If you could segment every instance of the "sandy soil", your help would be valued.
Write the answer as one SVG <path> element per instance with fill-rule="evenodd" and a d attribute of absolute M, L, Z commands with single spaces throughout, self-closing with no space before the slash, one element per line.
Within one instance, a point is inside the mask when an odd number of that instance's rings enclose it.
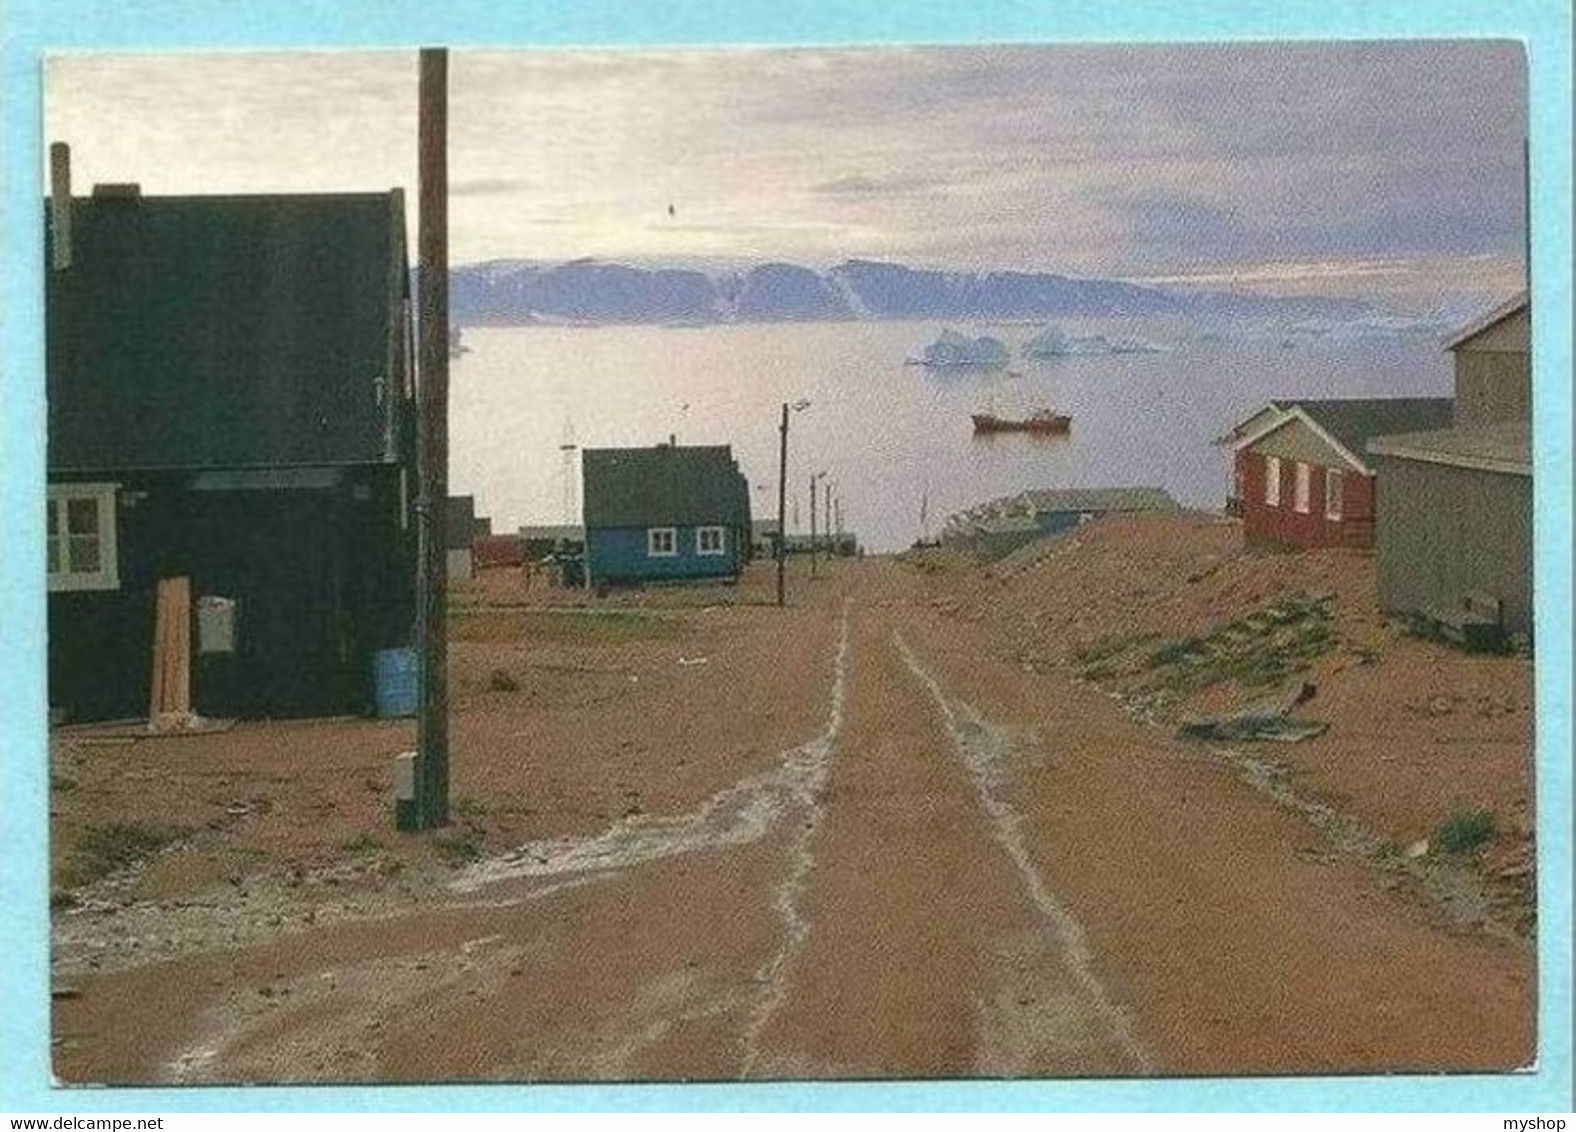
<path fill-rule="evenodd" d="M 1533 666 L 1527 657 L 1472 656 L 1441 643 L 1417 638 L 1378 611 L 1372 555 L 1342 550 L 1296 553 L 1247 549 L 1237 522 L 1206 515 L 1158 515 L 1106 520 L 991 567 L 945 560 L 926 573 L 933 607 L 945 615 L 990 627 L 991 648 L 1030 669 L 1058 671 L 1089 680 L 1168 732 L 1184 717 L 1228 712 L 1306 682 L 1318 690 L 1299 715 L 1331 723 L 1328 733 L 1309 743 L 1256 745 L 1256 757 L 1274 763 L 1303 794 L 1351 815 L 1388 850 L 1415 849 L 1453 815 L 1481 808 L 1495 815 L 1496 836 L 1481 856 L 1460 862 L 1480 868 L 1500 914 L 1519 933 L 1533 930 L 1532 823 Z M 1249 687 L 1230 681 L 1183 693 L 1150 690 L 1157 677 L 1143 659 L 1168 642 L 1200 635 L 1294 595 L 1329 595 L 1335 645 L 1287 680 Z M 1118 657 L 1080 665 L 1080 653 L 1125 640 L 1140 642 Z"/>
<path fill-rule="evenodd" d="M 1307 762 L 1277 776 L 1170 737 L 1162 718 L 1187 706 L 1120 701 L 1073 666 L 1070 651 L 1103 634 L 1141 631 L 1140 613 L 1161 610 L 1184 632 L 1209 630 L 1209 601 L 1188 606 L 1174 563 L 1147 574 L 1110 548 L 1111 573 L 1056 570 L 1048 558 L 1011 577 L 960 563 L 844 562 L 814 583 L 795 576 L 791 609 L 771 607 L 769 568 L 731 589 L 662 590 L 600 602 L 489 577 L 467 591 L 453 646 L 455 829 L 433 836 L 392 833 L 390 757 L 412 744 L 409 725 L 368 721 L 242 725 L 225 734 L 94 746 L 96 736 L 65 729 L 54 741 L 57 884 L 80 880 L 106 825 L 181 828 L 172 844 L 61 895 L 54 923 L 55 1071 L 67 1082 L 708 1079 L 1509 1069 L 1531 1058 L 1533 950 L 1491 906 L 1464 917 L 1415 860 L 1400 865 L 1346 827 L 1429 828 L 1433 803 L 1364 793 L 1406 791 L 1425 747 L 1381 772 L 1313 775 L 1320 752 L 1346 741 L 1344 762 L 1362 762 L 1366 735 L 1387 734 L 1382 708 L 1320 669 L 1317 706 L 1337 723 L 1325 738 L 1283 752 Z M 1270 596 L 1301 578 L 1260 581 L 1233 557 L 1226 529 L 1183 530 L 1225 561 L 1209 575 Z M 1374 618 L 1351 666 L 1382 675 L 1410 647 Z M 1502 695 L 1500 668 L 1482 667 L 1484 684 L 1418 682 L 1416 702 Z M 1431 727 L 1456 715 L 1513 746 L 1515 714 L 1426 708 Z M 1150 543 L 1153 535 L 1095 525 L 1058 553 Z M 1327 566 L 1343 619 L 1354 567 Z M 1344 703 L 1372 713 L 1364 732 L 1333 710 Z"/>

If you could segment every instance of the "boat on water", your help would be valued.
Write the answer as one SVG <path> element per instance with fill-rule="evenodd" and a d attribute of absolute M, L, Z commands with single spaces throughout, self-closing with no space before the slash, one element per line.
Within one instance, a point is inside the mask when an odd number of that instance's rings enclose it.
<path fill-rule="evenodd" d="M 1024 432 L 1043 434 L 1064 434 L 1070 431 L 1071 417 L 1043 407 L 1022 418 L 1005 418 L 989 412 L 971 414 L 975 433 Z"/>

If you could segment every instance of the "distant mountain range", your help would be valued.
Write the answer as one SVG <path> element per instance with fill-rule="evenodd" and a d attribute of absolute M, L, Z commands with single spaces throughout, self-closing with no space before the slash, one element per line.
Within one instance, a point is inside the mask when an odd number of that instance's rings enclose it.
<path fill-rule="evenodd" d="M 1231 292 L 1176 292 L 1109 279 L 1075 278 L 1053 273 L 1007 271 L 963 272 L 918 269 L 890 263 L 851 259 L 824 272 L 783 262 L 709 272 L 690 267 L 653 267 L 584 259 L 554 264 L 520 260 L 498 260 L 453 268 L 450 279 L 451 318 L 459 325 L 603 324 L 703 324 L 743 322 L 934 319 L 1004 320 L 1079 316 L 1110 317 L 1168 314 L 1210 318 L 1349 319 L 1374 313 L 1369 303 L 1351 299 L 1307 297 L 1278 298 Z"/>

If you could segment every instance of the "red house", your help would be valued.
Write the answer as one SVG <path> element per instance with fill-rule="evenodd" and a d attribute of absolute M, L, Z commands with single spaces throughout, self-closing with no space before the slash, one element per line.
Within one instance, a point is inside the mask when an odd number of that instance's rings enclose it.
<path fill-rule="evenodd" d="M 1245 537 L 1249 543 L 1307 548 L 1344 546 L 1370 549 L 1374 544 L 1375 472 L 1364 456 L 1368 439 L 1394 433 L 1447 428 L 1451 425 L 1453 401 L 1449 398 L 1394 398 L 1357 400 L 1277 400 L 1233 427 L 1235 505 L 1243 520 Z"/>

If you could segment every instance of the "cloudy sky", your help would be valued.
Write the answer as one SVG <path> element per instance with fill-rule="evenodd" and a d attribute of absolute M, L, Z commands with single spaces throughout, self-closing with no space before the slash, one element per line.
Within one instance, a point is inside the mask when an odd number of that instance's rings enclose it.
<path fill-rule="evenodd" d="M 819 266 L 857 255 L 930 266 L 1023 268 L 1276 292 L 1362 294 L 1416 307 L 1455 292 L 1495 295 L 1515 289 L 1521 272 L 1525 66 L 1514 44 L 1462 43 L 641 52 L 453 52 L 450 65 L 451 256 L 456 263 L 496 258 L 785 259 Z M 400 53 L 60 56 L 46 66 L 46 138 L 71 143 L 76 183 L 137 180 L 152 194 L 415 188 L 416 56 Z"/>

